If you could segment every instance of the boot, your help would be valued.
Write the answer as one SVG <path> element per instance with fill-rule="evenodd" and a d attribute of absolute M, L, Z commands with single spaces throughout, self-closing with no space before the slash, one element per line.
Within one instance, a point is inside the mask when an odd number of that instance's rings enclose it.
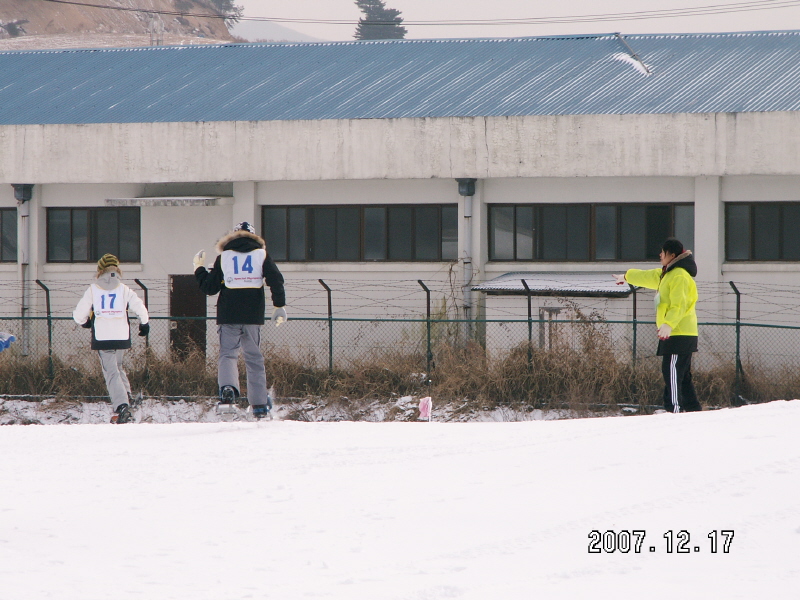
<path fill-rule="evenodd" d="M 116 410 L 114 414 L 111 419 L 111 424 L 123 424 L 132 421 L 133 416 L 127 403 L 122 403 Z"/>
<path fill-rule="evenodd" d="M 255 418 L 258 419 L 270 418 L 270 406 L 266 405 L 252 405 L 252 413 Z"/>

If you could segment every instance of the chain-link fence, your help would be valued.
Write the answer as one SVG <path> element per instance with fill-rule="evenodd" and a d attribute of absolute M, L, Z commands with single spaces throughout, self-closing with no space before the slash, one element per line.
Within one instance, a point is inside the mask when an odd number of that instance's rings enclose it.
<path fill-rule="evenodd" d="M 262 348 L 268 361 L 292 363 L 305 372 L 334 373 L 373 373 L 402 368 L 410 378 L 444 381 L 443 363 L 451 373 L 459 373 L 458 352 L 468 348 L 480 353 L 480 363 L 485 369 L 519 355 L 531 369 L 540 368 L 542 353 L 569 354 L 581 358 L 582 369 L 591 369 L 593 361 L 614 359 L 616 366 L 660 376 L 660 358 L 655 356 L 657 342 L 651 304 L 640 300 L 638 320 L 617 317 L 630 315 L 629 302 L 588 299 L 565 301 L 560 313 L 542 318 L 518 318 L 527 311 L 518 302 L 499 309 L 499 300 L 494 300 L 494 314 L 508 311 L 504 318 L 452 319 L 462 309 L 450 277 L 424 284 L 431 293 L 427 298 L 420 281 L 332 281 L 324 286 L 312 281 L 286 281 L 291 301 L 289 323 L 277 329 L 268 323 L 262 328 Z M 693 372 L 713 382 L 716 396 L 762 400 L 800 397 L 800 328 L 790 323 L 800 320 L 800 287 L 719 283 L 698 285 L 701 293 L 700 351 L 693 357 Z M 0 354 L 0 368 L 9 361 L 46 359 L 50 377 L 56 367 L 97 374 L 97 358 L 90 350 L 90 334 L 68 316 L 85 288 L 84 282 L 52 281 L 19 289 L 9 284 L 0 294 L 0 330 L 13 332 L 19 338 L 9 351 Z M 219 339 L 213 317 L 170 317 L 170 286 L 161 281 L 135 281 L 148 297 L 151 317 L 150 334 L 145 338 L 136 336 L 136 320 L 132 319 L 132 354 L 178 365 L 191 357 L 214 383 Z M 770 314 L 777 323 L 767 324 L 752 321 Z M 29 317 L 18 317 L 21 306 Z M 571 376 L 581 378 L 581 370 Z"/>
<path fill-rule="evenodd" d="M 293 319 L 277 329 L 268 323 L 262 329 L 261 347 L 268 358 L 299 364 L 306 369 L 335 372 L 362 370 L 376 364 L 401 364 L 412 373 L 434 377 L 441 357 L 470 345 L 480 348 L 487 362 L 499 362 L 520 351 L 533 364 L 534 354 L 567 352 L 584 356 L 590 363 L 594 354 L 612 355 L 616 361 L 632 368 L 658 370 L 661 358 L 656 356 L 655 322 L 562 320 L 367 319 L 305 318 Z M 715 373 L 730 380 L 733 395 L 760 401 L 800 396 L 800 369 L 800 327 L 726 323 L 700 323 L 700 351 L 694 356 L 693 367 L 696 373 Z M 54 362 L 76 370 L 96 371 L 98 359 L 90 349 L 90 333 L 65 317 L 0 318 L 0 330 L 15 332 L 19 340 L 9 351 L 0 355 L 0 364 L 12 356 L 50 359 L 50 370 Z M 147 348 L 156 360 L 178 363 L 190 356 L 203 356 L 207 376 L 215 376 L 218 347 L 217 326 L 212 318 L 172 318 L 153 316 L 148 337 L 135 336 L 137 320 L 132 320 L 133 355 Z"/>

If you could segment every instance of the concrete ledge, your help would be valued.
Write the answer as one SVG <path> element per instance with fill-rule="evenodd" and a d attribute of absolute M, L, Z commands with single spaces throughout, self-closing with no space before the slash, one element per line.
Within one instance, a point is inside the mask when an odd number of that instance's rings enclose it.
<path fill-rule="evenodd" d="M 43 273 L 77 273 L 96 272 L 97 268 L 96 263 L 47 263 L 42 266 Z M 123 263 L 121 267 L 123 274 L 130 272 L 141 272 L 145 269 L 141 263 Z"/>
<path fill-rule="evenodd" d="M 181 207 L 212 206 L 219 206 L 234 205 L 234 197 L 149 197 L 147 198 L 113 198 L 105 200 L 105 206 L 122 207 Z"/>
<path fill-rule="evenodd" d="M 737 263 L 729 262 L 723 263 L 722 270 L 723 273 L 752 273 L 756 274 L 766 272 L 800 272 L 800 262 L 764 262 L 749 261 L 745 262 Z"/>

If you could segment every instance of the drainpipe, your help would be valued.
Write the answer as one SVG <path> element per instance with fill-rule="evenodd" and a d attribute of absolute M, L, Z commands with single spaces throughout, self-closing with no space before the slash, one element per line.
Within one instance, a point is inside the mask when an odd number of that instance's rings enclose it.
<path fill-rule="evenodd" d="M 477 180 L 473 178 L 457 178 L 458 188 L 458 192 L 464 199 L 464 209 L 463 213 L 464 219 L 464 241 L 463 245 L 464 249 L 463 260 L 464 264 L 463 271 L 463 287 L 462 285 L 464 318 L 468 320 L 472 318 L 472 295 L 471 286 L 473 275 L 473 270 L 472 257 L 473 253 L 472 232 L 472 219 L 473 197 L 475 193 L 475 184 Z"/>
<path fill-rule="evenodd" d="M 21 336 L 22 347 L 21 352 L 24 356 L 29 354 L 29 323 L 28 319 L 29 305 L 27 289 L 28 269 L 30 258 L 30 201 L 32 197 L 33 184 L 12 184 L 16 201 L 17 199 L 20 230 L 18 234 L 18 262 L 20 266 L 21 298 Z"/>

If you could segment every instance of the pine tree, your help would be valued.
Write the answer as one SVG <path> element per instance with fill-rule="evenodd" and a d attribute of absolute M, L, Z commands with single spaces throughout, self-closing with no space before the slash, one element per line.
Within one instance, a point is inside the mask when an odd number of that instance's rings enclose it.
<path fill-rule="evenodd" d="M 401 25 L 403 21 L 400 10 L 387 8 L 382 0 L 356 0 L 357 7 L 364 13 L 365 17 L 359 20 L 354 37 L 355 39 L 364 40 L 387 39 L 403 39 L 408 31 Z"/>

